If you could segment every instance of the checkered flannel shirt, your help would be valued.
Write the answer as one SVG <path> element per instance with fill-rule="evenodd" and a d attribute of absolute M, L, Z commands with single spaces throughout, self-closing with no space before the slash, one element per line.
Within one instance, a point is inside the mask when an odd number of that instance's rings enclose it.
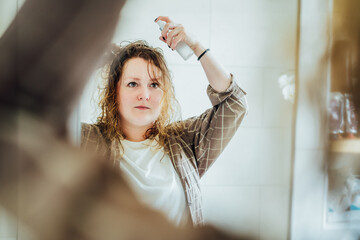
<path fill-rule="evenodd" d="M 209 109 L 199 116 L 184 120 L 185 128 L 181 134 L 172 134 L 166 146 L 174 166 L 181 180 L 184 190 L 192 221 L 195 226 L 203 225 L 203 217 L 201 191 L 199 181 L 204 174 L 214 162 L 229 142 L 235 133 L 247 112 L 246 92 L 239 87 L 234 80 L 226 91 L 218 93 L 209 85 L 207 89 L 207 93 L 213 106 Z M 108 155 L 111 161 L 118 161 L 121 159 L 120 152 L 120 145 L 117 139 L 110 142 L 106 140 L 101 130 L 101 126 L 94 124 L 88 124 L 82 123 L 82 147 L 86 149 L 89 145 L 94 150 Z"/>

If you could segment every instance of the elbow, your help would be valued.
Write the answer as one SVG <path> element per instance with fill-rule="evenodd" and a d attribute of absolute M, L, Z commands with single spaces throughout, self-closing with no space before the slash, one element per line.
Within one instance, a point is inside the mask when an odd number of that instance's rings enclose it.
<path fill-rule="evenodd" d="M 242 97 L 239 101 L 239 104 L 242 117 L 244 117 L 248 114 L 249 110 L 249 106 L 246 98 L 244 97 L 246 96 Z"/>

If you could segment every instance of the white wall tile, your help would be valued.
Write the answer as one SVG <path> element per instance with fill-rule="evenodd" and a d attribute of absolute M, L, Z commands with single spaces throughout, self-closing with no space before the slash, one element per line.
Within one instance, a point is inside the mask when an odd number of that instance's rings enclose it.
<path fill-rule="evenodd" d="M 287 236 L 289 224 L 288 217 L 289 209 L 289 194 L 290 192 L 288 187 L 278 186 L 265 186 L 260 188 L 260 239 L 269 240 L 275 240 L 288 239 Z"/>
<path fill-rule="evenodd" d="M 11 23 L 13 19 L 15 16 L 17 8 L 17 1 L 13 0 L 1 0 L 0 3 L 0 35 L 1 37 Z"/>
<path fill-rule="evenodd" d="M 80 122 L 93 123 L 95 123 L 97 118 L 100 114 L 101 110 L 98 103 L 99 103 L 99 88 L 103 88 L 105 80 L 102 79 L 101 74 L 101 70 L 98 70 L 93 73 L 82 93 L 79 104 Z"/>
<path fill-rule="evenodd" d="M 288 69 L 266 68 L 264 71 L 264 127 L 291 127 L 292 125 L 294 106 L 291 102 L 285 100 L 282 93 L 282 90 L 279 86 L 278 79 L 282 73 L 290 71 Z"/>
<path fill-rule="evenodd" d="M 259 151 L 263 153 L 261 164 L 259 167 L 260 183 L 265 185 L 269 184 L 273 184 L 288 185 L 289 183 L 288 173 L 290 172 L 291 160 L 291 134 L 290 129 L 282 128 L 272 128 L 263 130 L 262 139 Z"/>
<path fill-rule="evenodd" d="M 18 10 L 20 10 L 23 5 L 24 4 L 26 0 L 17 0 Z"/>
<path fill-rule="evenodd" d="M 297 107 L 296 132 L 296 149 L 311 150 L 324 149 L 325 141 L 327 136 L 325 132 L 326 127 L 326 123 L 319 120 L 325 120 L 326 112 L 325 103 L 318 102 L 317 96 L 313 96 L 311 100 L 309 94 L 300 88 L 299 95 L 299 99 L 303 99 L 299 103 Z"/>
<path fill-rule="evenodd" d="M 321 239 L 321 234 L 323 226 L 323 213 L 325 209 L 324 203 L 325 191 L 325 167 L 323 164 L 323 155 L 322 151 L 310 150 L 297 150 L 295 155 L 293 199 L 292 204 L 291 226 L 292 228 L 291 239 Z"/>
<path fill-rule="evenodd" d="M 273 67 L 283 67 L 294 68 L 295 54 L 296 1 L 277 1 L 255 0 L 251 1 L 243 0 L 212 0 L 212 21 L 211 42 L 212 46 L 216 46 L 216 51 L 219 55 L 220 59 L 227 64 L 234 64 L 242 66 Z"/>
<path fill-rule="evenodd" d="M 194 56 L 186 62 L 174 51 L 171 51 L 166 44 L 159 40 L 160 32 L 158 25 L 153 21 L 160 15 L 169 16 L 174 22 L 183 24 L 187 30 L 192 33 L 202 42 L 204 46 L 209 46 L 210 18 L 210 5 L 209 0 L 200 0 L 196 1 L 186 0 L 176 0 L 172 1 L 158 0 L 149 1 L 145 0 L 134 0 L 130 1 L 127 1 L 121 12 L 119 24 L 112 41 L 117 42 L 130 39 L 143 39 L 150 43 L 153 46 L 162 48 L 165 56 L 169 63 L 187 64 L 196 62 L 196 58 Z"/>
<path fill-rule="evenodd" d="M 7 212 L 4 208 L 0 207 L 0 240 L 3 236 L 3 238 L 8 237 L 16 237 L 17 235 L 17 223 L 16 219 Z"/>
<path fill-rule="evenodd" d="M 202 189 L 203 193 L 204 209 L 204 213 L 205 221 L 226 230 L 236 234 L 248 234 L 256 239 L 259 239 L 259 225 L 260 221 L 259 217 L 260 213 L 259 191 L 259 187 L 256 186 L 252 187 L 241 187 L 229 186 L 223 187 L 207 186 Z"/>
<path fill-rule="evenodd" d="M 240 128 L 219 158 L 209 170 L 206 174 L 207 175 L 206 184 L 211 185 L 240 185 L 249 184 L 253 185 L 260 184 L 275 184 L 288 185 L 289 181 L 290 163 L 291 159 L 290 152 L 291 142 L 289 129 L 277 128 Z"/>
<path fill-rule="evenodd" d="M 259 143 L 260 139 L 259 139 L 262 129 L 244 128 L 243 129 L 239 129 L 224 151 L 206 174 L 207 178 L 206 184 L 213 185 L 241 185 L 250 184 L 255 185 L 260 184 L 260 180 L 259 169 L 263 156 L 259 149 L 260 145 Z"/>
<path fill-rule="evenodd" d="M 169 66 L 170 70 L 172 74 L 176 97 L 180 105 L 183 119 L 202 114 L 205 110 L 212 107 L 211 103 L 206 92 L 209 83 L 206 78 L 206 76 L 200 64 L 196 65 L 175 65 Z"/>

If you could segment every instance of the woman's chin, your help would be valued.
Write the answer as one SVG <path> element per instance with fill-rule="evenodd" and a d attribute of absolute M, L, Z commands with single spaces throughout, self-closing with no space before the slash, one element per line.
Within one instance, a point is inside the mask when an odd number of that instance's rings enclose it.
<path fill-rule="evenodd" d="M 136 120 L 131 123 L 135 126 L 140 127 L 150 127 L 154 124 L 152 123 L 156 120 L 149 119 L 147 119 L 142 121 Z"/>

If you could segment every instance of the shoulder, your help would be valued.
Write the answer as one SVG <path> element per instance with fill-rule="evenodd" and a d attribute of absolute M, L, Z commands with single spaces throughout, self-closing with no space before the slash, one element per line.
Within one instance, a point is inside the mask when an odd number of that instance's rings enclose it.
<path fill-rule="evenodd" d="M 106 141 L 105 138 L 103 128 L 104 130 L 104 126 L 101 124 L 97 124 L 81 123 L 81 141 L 82 145 L 86 144 L 89 142 L 93 142 Z"/>
<path fill-rule="evenodd" d="M 101 128 L 102 128 L 100 124 L 93 124 L 85 123 L 81 123 L 81 131 L 82 135 L 95 134 L 100 134 L 101 132 Z"/>

